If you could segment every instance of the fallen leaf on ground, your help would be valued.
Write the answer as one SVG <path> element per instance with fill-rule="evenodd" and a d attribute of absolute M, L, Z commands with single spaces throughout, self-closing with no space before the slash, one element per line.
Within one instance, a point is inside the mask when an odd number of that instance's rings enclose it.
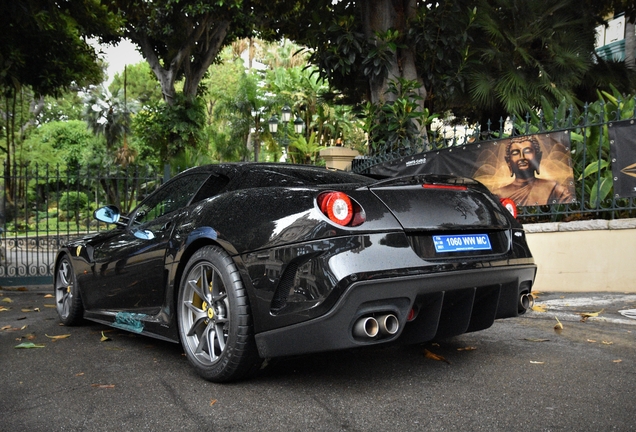
<path fill-rule="evenodd" d="M 424 349 L 424 354 L 426 358 L 432 359 L 438 361 L 443 361 L 449 364 L 450 364 L 450 362 L 442 356 L 434 353 L 426 349 Z"/>
<path fill-rule="evenodd" d="M 15 348 L 23 349 L 38 348 L 44 348 L 45 346 L 46 345 L 39 344 L 35 344 L 31 342 L 24 342 L 14 347 Z"/>
<path fill-rule="evenodd" d="M 54 304 L 44 304 L 44 307 L 50 308 L 54 308 L 57 306 Z"/>
<path fill-rule="evenodd" d="M 32 340 L 36 339 L 36 336 L 33 334 L 28 334 L 24 336 L 27 340 Z"/>
<path fill-rule="evenodd" d="M 476 348 L 478 347 L 474 347 L 468 346 L 469 347 L 457 348 L 457 351 L 470 351 L 478 349 Z"/>
<path fill-rule="evenodd" d="M 98 388 L 110 389 L 115 388 L 115 385 L 113 384 L 93 384 L 90 386 Z"/>
<path fill-rule="evenodd" d="M 40 312 L 40 309 L 36 307 L 37 308 L 31 308 L 33 309 L 27 308 L 22 308 L 21 311 L 25 313 L 34 312 Z"/>
<path fill-rule="evenodd" d="M 47 334 L 44 335 L 54 341 L 56 341 L 60 339 L 64 339 L 70 337 L 71 335 L 72 334 L 68 334 L 60 335 L 50 336 Z"/>
<path fill-rule="evenodd" d="M 604 309 L 598 312 L 588 313 L 580 313 L 578 314 L 582 316 L 581 322 L 586 322 L 588 318 L 594 317 L 598 317 L 604 310 Z"/>
<path fill-rule="evenodd" d="M 602 344 L 607 345 L 611 345 L 614 343 L 610 341 L 602 341 Z"/>
<path fill-rule="evenodd" d="M 525 338 L 525 340 L 532 342 L 546 342 L 550 340 L 550 339 L 532 338 Z"/>
<path fill-rule="evenodd" d="M 530 361 L 531 364 L 545 364 L 545 362 L 539 361 Z"/>
<path fill-rule="evenodd" d="M 82 376 L 86 373 L 80 372 L 82 373 L 77 373 L 75 376 L 77 377 Z"/>
<path fill-rule="evenodd" d="M 4 298 L 2 301 L 2 302 L 7 303 L 11 303 L 13 302 L 10 298 L 6 297 L 8 298 Z"/>
<path fill-rule="evenodd" d="M 11 310 L 9 309 L 11 308 L 7 308 L 3 306 L 1 307 L 0 308 L 0 312 L 7 311 Z"/>
<path fill-rule="evenodd" d="M 43 297 L 46 298 L 54 298 L 54 295 L 52 294 L 47 294 Z"/>
<path fill-rule="evenodd" d="M 557 323 L 554 327 L 554 329 L 557 333 L 563 330 L 563 326 L 561 322 L 559 321 L 558 317 L 555 316 Z"/>
<path fill-rule="evenodd" d="M 212 399 L 210 402 L 210 406 L 213 406 L 217 401 L 216 399 Z"/>
<path fill-rule="evenodd" d="M 545 305 L 539 304 L 534 304 L 536 305 L 532 306 L 531 310 L 537 312 L 546 312 L 547 309 Z"/>
<path fill-rule="evenodd" d="M 597 342 L 596 340 L 588 339 L 587 338 L 587 342 L 591 343 L 595 343 Z"/>
<path fill-rule="evenodd" d="M 104 331 L 101 332 L 101 337 L 100 342 L 112 341 L 111 340 L 111 338 L 110 338 L 104 334 Z"/>
<path fill-rule="evenodd" d="M 614 363 L 620 363 L 623 361 L 620 359 L 616 359 L 618 360 L 613 360 Z"/>
<path fill-rule="evenodd" d="M 7 330 L 12 328 L 12 326 L 11 325 L 7 325 L 5 327 L 4 325 L 1 329 L 0 327 L 0 330 Z"/>

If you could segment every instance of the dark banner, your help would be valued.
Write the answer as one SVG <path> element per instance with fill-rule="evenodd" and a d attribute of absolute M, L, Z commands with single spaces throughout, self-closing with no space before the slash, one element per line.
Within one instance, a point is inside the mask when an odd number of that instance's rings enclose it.
<path fill-rule="evenodd" d="M 474 178 L 484 184 L 495 194 L 502 198 L 507 197 L 513 199 L 518 206 L 570 203 L 575 202 L 575 194 L 570 152 L 570 139 L 568 131 L 525 136 L 453 147 L 402 158 L 385 164 L 375 166 L 370 169 L 372 175 L 396 176 L 429 173 L 454 175 Z"/>
<path fill-rule="evenodd" d="M 610 152 L 612 163 L 613 184 L 615 197 L 631 197 L 636 196 L 636 128 L 634 120 L 627 120 L 609 124 Z"/>

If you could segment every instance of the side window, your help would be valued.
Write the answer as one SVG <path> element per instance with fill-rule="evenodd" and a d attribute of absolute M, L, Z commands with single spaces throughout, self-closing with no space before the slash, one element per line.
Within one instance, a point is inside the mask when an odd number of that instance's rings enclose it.
<path fill-rule="evenodd" d="M 225 188 L 229 182 L 229 178 L 224 175 L 212 175 L 205 182 L 198 191 L 192 202 L 193 203 L 200 201 L 204 199 L 212 197 L 224 191 Z"/>
<path fill-rule="evenodd" d="M 140 204 L 134 215 L 134 223 L 139 224 L 144 224 L 188 205 L 193 196 L 197 193 L 201 186 L 210 175 L 209 173 L 199 173 L 185 176 L 174 180 L 150 196 Z"/>

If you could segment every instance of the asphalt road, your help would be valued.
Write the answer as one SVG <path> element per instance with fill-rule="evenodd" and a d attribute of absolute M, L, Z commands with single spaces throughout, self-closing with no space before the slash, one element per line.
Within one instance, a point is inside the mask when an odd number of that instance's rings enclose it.
<path fill-rule="evenodd" d="M 95 324 L 78 327 L 59 326 L 52 298 L 45 298 L 43 292 L 0 290 L 0 325 L 0 431 L 157 431 L 180 430 L 221 431 L 415 431 L 509 431 L 513 430 L 548 431 L 636 431 L 636 320 L 621 316 L 617 310 L 636 308 L 636 295 L 542 294 L 538 303 L 546 312 L 531 312 L 520 318 L 497 321 L 491 329 L 420 346 L 361 349 L 284 359 L 272 362 L 250 381 L 222 385 L 210 383 L 199 378 L 190 367 L 179 346 Z M 22 342 L 36 343 L 44 348 L 15 349 Z M 582 322 L 580 312 L 602 312 Z M 556 317 L 562 322 L 563 331 L 555 332 Z M 49 337 L 69 334 L 66 338 L 56 340 Z M 112 340 L 102 342 L 102 334 Z"/>

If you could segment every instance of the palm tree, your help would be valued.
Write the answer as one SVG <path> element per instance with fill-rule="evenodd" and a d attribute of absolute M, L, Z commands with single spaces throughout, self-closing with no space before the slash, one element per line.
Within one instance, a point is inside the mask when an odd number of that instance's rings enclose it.
<path fill-rule="evenodd" d="M 85 100 L 86 110 L 85 116 L 89 127 L 94 134 L 104 136 L 107 150 L 113 152 L 116 162 L 123 166 L 125 166 L 134 161 L 135 155 L 134 151 L 129 148 L 127 144 L 127 134 L 130 133 L 130 118 L 131 112 L 137 111 L 137 102 L 128 102 L 123 95 L 125 90 L 121 90 L 115 95 L 111 95 L 109 91 L 103 86 L 94 87 Z M 121 147 L 117 148 L 118 142 L 122 143 Z"/>
<path fill-rule="evenodd" d="M 482 119 L 489 118 L 495 121 L 506 114 L 524 115 L 537 106 L 543 96 L 555 106 L 564 99 L 568 105 L 576 103 L 574 92 L 593 63 L 595 32 L 594 18 L 579 0 L 539 0 L 529 1 L 507 0 L 482 0 L 477 8 L 481 12 L 477 18 L 473 36 L 472 59 L 468 76 L 469 92 L 472 103 L 482 112 Z"/>

